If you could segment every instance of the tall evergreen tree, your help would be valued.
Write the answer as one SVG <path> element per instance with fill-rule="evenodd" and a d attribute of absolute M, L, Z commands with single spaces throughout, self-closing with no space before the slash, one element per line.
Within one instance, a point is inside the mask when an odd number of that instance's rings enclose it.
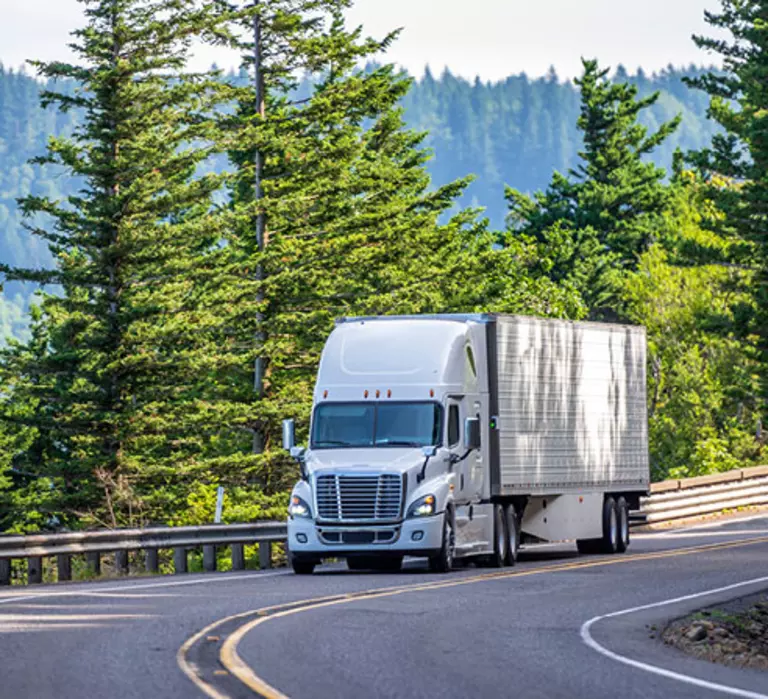
<path fill-rule="evenodd" d="M 13 361 L 25 391 L 36 408 L 25 422 L 47 436 L 30 467 L 54 483 L 65 522 L 116 524 L 156 519 L 177 493 L 172 486 L 195 475 L 198 459 L 222 429 L 207 414 L 200 380 L 216 366 L 216 348 L 205 328 L 209 321 L 202 299 L 213 286 L 221 223 L 211 212 L 211 200 L 223 182 L 219 175 L 196 176 L 196 170 L 212 154 L 212 113 L 219 100 L 218 81 L 186 71 L 187 54 L 194 37 L 220 35 L 219 17 L 213 4 L 186 0 L 82 0 L 87 25 L 74 33 L 78 63 L 37 63 L 38 72 L 47 79 L 75 82 L 75 91 L 45 91 L 42 101 L 64 110 L 80 109 L 85 117 L 71 138 L 53 138 L 39 164 L 61 166 L 82 184 L 81 191 L 61 202 L 42 195 L 29 195 L 19 202 L 31 232 L 47 243 L 57 263 L 52 271 L 1 267 L 7 279 L 60 285 L 61 294 L 47 296 L 41 308 L 49 339 L 42 357 L 39 351 L 17 354 Z M 6 410 L 4 417 L 11 424 L 25 424 L 18 414 Z"/>
<path fill-rule="evenodd" d="M 644 159 L 678 128 L 679 118 L 666 123 L 651 135 L 638 121 L 640 114 L 655 103 L 659 93 L 638 99 L 638 88 L 628 83 L 617 83 L 607 80 L 608 70 L 600 69 L 596 61 L 584 60 L 584 74 L 575 81 L 581 92 L 581 112 L 577 123 L 585 144 L 579 154 L 580 164 L 565 176 L 556 171 L 547 190 L 530 196 L 509 187 L 506 194 L 509 207 L 508 225 L 516 233 L 533 238 L 542 248 L 542 258 L 547 260 L 547 267 L 541 270 L 555 280 L 572 285 L 581 293 L 595 317 L 607 313 L 605 307 L 616 301 L 616 272 L 635 268 L 639 257 L 659 234 L 670 198 L 669 190 L 664 183 L 665 171 Z"/>
<path fill-rule="evenodd" d="M 691 159 L 712 185 L 712 195 L 725 215 L 720 227 L 740 243 L 731 246 L 732 255 L 730 261 L 753 268 L 755 273 L 751 281 L 757 311 L 743 325 L 742 334 L 755 333 L 759 339 L 757 345 L 762 365 L 762 383 L 763 415 L 768 409 L 768 273 L 768 118 L 768 90 L 768 0 L 721 0 L 721 12 L 705 12 L 706 21 L 715 28 L 730 35 L 730 39 L 695 36 L 694 40 L 698 46 L 723 57 L 723 71 L 709 73 L 688 80 L 690 85 L 705 91 L 711 96 L 708 115 L 722 127 L 723 132 L 715 135 L 710 148 L 693 155 Z"/>
<path fill-rule="evenodd" d="M 323 342 L 338 316 L 439 311 L 481 307 L 488 289 L 512 291 L 488 236 L 472 211 L 460 211 L 442 223 L 466 185 L 466 178 L 432 190 L 425 166 L 429 156 L 422 146 L 424 135 L 405 130 L 399 104 L 412 82 L 389 66 L 358 67 L 365 59 L 386 49 L 394 35 L 375 41 L 345 27 L 341 15 L 347 0 L 263 1 L 240 16 L 249 31 L 258 17 L 260 52 L 249 41 L 242 45 L 252 86 L 232 88 L 240 110 L 221 125 L 238 173 L 232 208 L 234 220 L 227 243 L 232 282 L 223 286 L 231 292 L 222 317 L 222 345 L 241 348 L 239 368 L 222 385 L 237 387 L 243 424 L 260 435 L 261 454 L 232 456 L 243 472 L 271 491 L 281 489 L 294 477 L 278 447 L 280 418 L 296 415 L 306 427 L 313 379 Z M 260 356 L 265 363 L 262 397 L 253 390 L 253 361 Z M 518 310 L 533 299 L 521 287 L 505 298 Z M 301 71 L 311 77 L 309 94 L 298 97 L 295 75 Z M 259 53 L 262 101 L 256 98 L 253 56 Z M 559 308 L 560 300 L 538 288 L 536 302 Z M 257 176 L 262 196 L 256 196 Z"/>

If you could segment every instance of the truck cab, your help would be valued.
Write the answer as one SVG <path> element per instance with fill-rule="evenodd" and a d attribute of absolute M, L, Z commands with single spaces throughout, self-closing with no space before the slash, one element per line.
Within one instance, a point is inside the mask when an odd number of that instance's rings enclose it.
<path fill-rule="evenodd" d="M 308 447 L 296 448 L 292 421 L 284 422 L 284 444 L 301 465 L 302 477 L 293 490 L 289 507 L 288 537 L 291 562 L 296 573 L 310 573 L 324 558 L 346 558 L 350 568 L 398 569 L 405 555 L 427 557 L 433 570 L 449 570 L 457 553 L 457 513 L 489 496 L 482 425 L 488 425 L 488 382 L 476 358 L 485 356 L 485 331 L 482 317 L 417 317 L 340 320 L 325 345 L 314 392 Z M 488 553 L 491 544 L 477 518 L 461 536 L 461 552 Z"/>

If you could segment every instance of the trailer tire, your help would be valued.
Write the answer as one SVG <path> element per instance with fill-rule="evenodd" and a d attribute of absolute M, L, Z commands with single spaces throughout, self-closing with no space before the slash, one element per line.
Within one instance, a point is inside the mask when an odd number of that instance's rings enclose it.
<path fill-rule="evenodd" d="M 514 505 L 510 504 L 505 509 L 505 516 L 507 535 L 506 565 L 513 566 L 517 563 L 520 541 L 520 532 L 516 509 Z"/>
<path fill-rule="evenodd" d="M 455 531 L 453 517 L 451 510 L 445 510 L 441 548 L 439 553 L 429 558 L 429 567 L 433 572 L 444 573 L 450 572 L 453 567 L 455 548 Z"/>
<path fill-rule="evenodd" d="M 291 560 L 291 565 L 295 574 L 300 575 L 312 575 L 317 564 L 312 560 L 308 560 L 292 557 Z"/>
<path fill-rule="evenodd" d="M 602 553 L 609 554 L 613 554 L 617 553 L 619 545 L 619 527 L 617 505 L 613 497 L 607 496 L 604 501 L 603 510 L 603 535 L 601 540 L 600 549 Z"/>
<path fill-rule="evenodd" d="M 618 525 L 618 532 L 617 553 L 624 553 L 628 549 L 630 542 L 629 513 L 629 506 L 627 500 L 621 495 L 616 502 Z"/>

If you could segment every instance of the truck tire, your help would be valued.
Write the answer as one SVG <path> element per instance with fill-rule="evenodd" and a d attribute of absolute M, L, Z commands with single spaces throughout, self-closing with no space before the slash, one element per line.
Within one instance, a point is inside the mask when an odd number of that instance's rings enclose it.
<path fill-rule="evenodd" d="M 627 500 L 621 495 L 616 502 L 618 522 L 618 533 L 617 552 L 622 553 L 626 552 L 630 542 L 629 513 L 629 506 Z"/>
<path fill-rule="evenodd" d="M 291 565 L 295 574 L 300 575 L 312 575 L 317 564 L 315 561 L 291 557 Z"/>
<path fill-rule="evenodd" d="M 444 515 L 444 520 L 441 551 L 437 554 L 429 558 L 429 567 L 433 572 L 446 573 L 452 571 L 455 549 L 455 532 L 452 514 L 448 509 Z"/>
<path fill-rule="evenodd" d="M 507 540 L 506 565 L 513 566 L 517 563 L 520 541 L 520 533 L 518 519 L 516 509 L 514 505 L 510 505 L 505 508 L 505 517 L 507 532 Z"/>
<path fill-rule="evenodd" d="M 493 516 L 493 553 L 485 559 L 486 565 L 495 568 L 500 568 L 504 566 L 508 555 L 509 539 L 505 514 L 504 509 L 501 505 L 494 505 Z"/>
<path fill-rule="evenodd" d="M 595 539 L 585 539 L 577 540 L 577 547 L 580 554 L 595 554 L 599 553 L 610 554 L 616 553 L 619 549 L 619 533 L 618 510 L 616 501 L 610 496 L 606 496 L 604 500 L 602 516 L 602 521 L 603 537 Z"/>
<path fill-rule="evenodd" d="M 609 554 L 616 554 L 619 544 L 619 532 L 618 515 L 616 502 L 613 497 L 607 496 L 604 501 L 603 510 L 603 536 L 601 540 L 600 549 L 602 553 Z"/>

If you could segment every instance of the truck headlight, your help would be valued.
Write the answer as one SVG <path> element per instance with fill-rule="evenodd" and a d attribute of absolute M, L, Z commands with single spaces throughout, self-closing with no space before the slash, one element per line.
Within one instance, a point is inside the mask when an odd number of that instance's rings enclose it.
<path fill-rule="evenodd" d="M 411 505 L 408 510 L 407 517 L 417 517 L 430 516 L 435 514 L 437 505 L 435 496 L 430 494 L 422 497 Z"/>
<path fill-rule="evenodd" d="M 301 498 L 294 495 L 291 499 L 288 509 L 289 516 L 293 518 L 311 518 L 311 511 L 309 505 Z"/>

